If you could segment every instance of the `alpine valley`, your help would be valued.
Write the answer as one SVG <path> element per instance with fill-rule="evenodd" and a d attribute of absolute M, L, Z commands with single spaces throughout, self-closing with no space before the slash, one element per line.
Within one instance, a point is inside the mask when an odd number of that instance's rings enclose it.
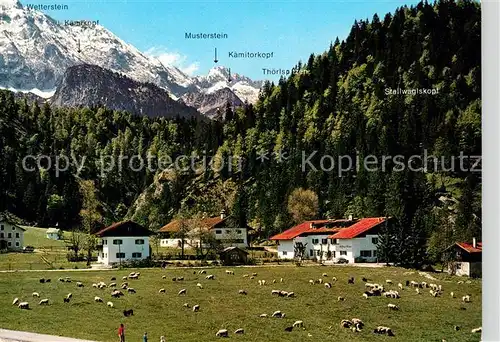
<path fill-rule="evenodd" d="M 53 103 L 59 106 L 75 106 L 75 101 L 66 101 L 69 97 L 59 96 L 55 99 L 54 94 L 70 94 L 81 91 L 85 88 L 84 93 L 99 95 L 79 97 L 78 105 L 89 106 L 104 104 L 110 109 L 129 110 L 136 114 L 191 117 L 193 113 L 192 106 L 207 116 L 215 116 L 217 108 L 222 108 L 228 99 L 233 106 L 246 102 L 255 103 L 263 81 L 253 81 L 244 76 L 232 75 L 230 81 L 227 69 L 222 66 L 215 67 L 205 76 L 189 76 L 174 66 L 162 64 L 157 58 L 146 55 L 133 46 L 125 42 L 101 25 L 78 25 L 57 21 L 42 12 L 24 7 L 18 1 L 0 7 L 0 87 L 21 93 L 30 93 L 29 98 Z M 100 72 L 100 68 L 109 70 L 114 77 L 98 84 L 71 79 L 77 75 L 89 80 L 104 79 L 92 73 Z M 140 88 L 137 83 L 149 83 L 148 88 L 154 85 L 156 89 L 148 93 L 149 98 L 128 89 L 132 82 Z M 159 103 L 176 101 L 183 100 L 168 106 L 160 113 L 150 113 L 151 108 L 156 108 Z M 122 94 L 127 94 L 127 101 L 115 101 L 110 94 L 117 90 Z M 67 68 L 87 64 L 76 72 Z M 87 67 L 93 65 L 101 68 Z M 73 88 L 77 83 L 79 88 Z"/>

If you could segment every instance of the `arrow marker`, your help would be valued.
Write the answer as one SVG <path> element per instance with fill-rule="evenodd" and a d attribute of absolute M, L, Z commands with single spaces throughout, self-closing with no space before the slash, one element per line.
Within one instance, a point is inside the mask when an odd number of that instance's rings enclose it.
<path fill-rule="evenodd" d="M 80 45 L 80 40 L 78 40 L 78 47 L 77 51 L 80 53 L 81 52 Z"/>
<path fill-rule="evenodd" d="M 217 57 L 217 48 L 215 48 L 215 55 L 214 62 L 217 63 L 218 62 Z"/>
<path fill-rule="evenodd" d="M 228 82 L 229 82 L 233 81 L 231 79 L 231 70 L 232 69 L 228 68 L 229 75 L 228 78 Z"/>

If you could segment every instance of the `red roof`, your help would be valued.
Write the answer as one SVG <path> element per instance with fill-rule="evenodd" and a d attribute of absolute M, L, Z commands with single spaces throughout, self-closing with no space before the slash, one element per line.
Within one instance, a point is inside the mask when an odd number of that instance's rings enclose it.
<path fill-rule="evenodd" d="M 328 220 L 315 220 L 313 221 L 306 221 L 289 229 L 270 238 L 270 240 L 290 240 L 310 230 L 311 230 L 311 224 L 315 225 L 319 225 L 321 226 L 332 221 Z"/>
<path fill-rule="evenodd" d="M 225 221 L 229 217 L 223 218 L 218 216 L 216 217 L 206 218 L 198 220 L 190 219 L 180 219 L 174 220 L 169 223 L 160 229 L 159 232 L 178 232 L 183 224 L 189 226 L 193 224 L 201 226 L 196 228 L 213 229 L 221 223 Z"/>
<path fill-rule="evenodd" d="M 132 221 L 122 221 L 112 224 L 112 225 L 97 232 L 94 234 L 100 237 L 115 236 L 119 237 L 124 236 L 149 236 L 154 234 L 153 232 L 142 226 Z"/>
<path fill-rule="evenodd" d="M 351 239 L 356 237 L 362 234 L 367 232 L 381 223 L 386 221 L 388 219 L 385 217 L 377 217 L 373 218 L 364 218 L 353 224 L 352 226 L 342 229 L 337 233 L 327 237 L 333 239 Z"/>
<path fill-rule="evenodd" d="M 469 253 L 482 253 L 482 243 L 480 242 L 477 243 L 475 248 L 471 243 L 463 242 L 457 242 L 456 245 L 460 247 Z"/>

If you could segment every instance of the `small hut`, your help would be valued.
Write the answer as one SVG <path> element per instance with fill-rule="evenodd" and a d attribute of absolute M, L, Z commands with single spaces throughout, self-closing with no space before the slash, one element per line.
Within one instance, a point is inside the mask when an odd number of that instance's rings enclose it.
<path fill-rule="evenodd" d="M 244 250 L 237 247 L 227 247 L 219 253 L 220 259 L 224 266 L 225 265 L 237 265 L 246 264 L 247 262 L 247 258 L 248 254 L 249 253 Z"/>

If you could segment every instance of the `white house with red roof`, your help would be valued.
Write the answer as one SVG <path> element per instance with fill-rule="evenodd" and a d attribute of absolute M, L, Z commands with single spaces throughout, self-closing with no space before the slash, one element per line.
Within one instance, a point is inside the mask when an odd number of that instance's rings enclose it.
<path fill-rule="evenodd" d="M 132 221 L 122 221 L 114 224 L 95 233 L 100 240 L 98 244 L 98 263 L 106 265 L 110 265 L 126 261 L 147 259 L 150 255 L 150 250 L 149 237 L 153 232 L 142 226 Z"/>
<path fill-rule="evenodd" d="M 389 219 L 385 217 L 379 217 L 355 219 L 351 217 L 347 219 L 315 220 L 304 222 L 270 238 L 278 243 L 278 257 L 282 259 L 293 259 L 295 256 L 295 244 L 300 241 L 303 245 L 307 244 L 304 258 L 315 259 L 327 262 L 337 262 L 343 259 L 350 263 L 358 262 L 361 260 L 368 262 L 377 262 L 377 247 L 380 230 L 384 223 Z"/>
<path fill-rule="evenodd" d="M 472 243 L 468 242 L 457 242 L 453 245 L 446 249 L 451 253 L 452 262 L 448 265 L 448 273 L 460 276 L 481 277 L 482 273 L 482 243 L 473 238 Z"/>

